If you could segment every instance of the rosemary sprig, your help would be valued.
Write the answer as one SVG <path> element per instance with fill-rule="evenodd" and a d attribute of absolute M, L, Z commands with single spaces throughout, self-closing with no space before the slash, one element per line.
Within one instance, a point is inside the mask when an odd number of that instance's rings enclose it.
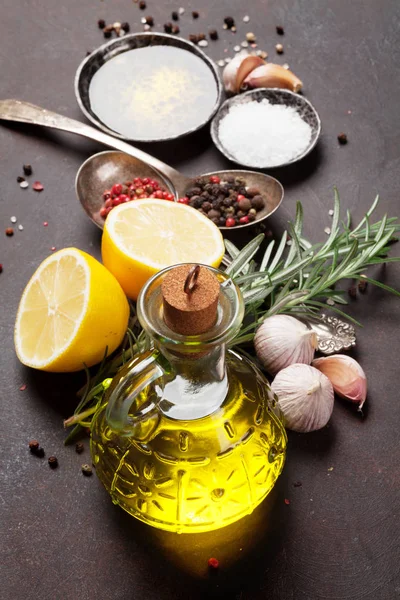
<path fill-rule="evenodd" d="M 297 203 L 295 221 L 288 226 L 288 231 L 284 231 L 275 252 L 275 240 L 269 243 L 258 266 L 254 259 L 264 240 L 264 235 L 260 234 L 240 251 L 231 241 L 225 240 L 226 250 L 232 261 L 226 270 L 241 288 L 245 304 L 244 324 L 231 345 L 238 345 L 251 342 L 256 328 L 268 316 L 283 313 L 301 316 L 312 315 L 315 319 L 322 309 L 328 309 L 325 301 L 329 300 L 329 309 L 358 325 L 358 321 L 336 306 L 348 304 L 343 291 L 335 289 L 336 284 L 343 280 L 363 280 L 400 297 L 400 292 L 363 274 L 366 269 L 374 265 L 400 261 L 400 257 L 388 258 L 389 246 L 398 239 L 396 235 L 400 230 L 398 218 L 386 216 L 374 223 L 370 220 L 379 203 L 378 195 L 367 213 L 355 228 L 351 229 L 351 215 L 347 210 L 345 222 L 340 220 L 340 201 L 338 192 L 335 188 L 334 211 L 330 234 L 325 243 L 312 243 L 302 236 L 304 217 L 302 203 Z M 139 327 L 134 314 L 122 350 L 112 358 L 105 356 L 95 376 L 91 377 L 87 369 L 87 383 L 79 393 L 81 400 L 73 416 L 65 422 L 66 426 L 75 424 L 75 428 L 67 438 L 67 444 L 82 426 L 89 426 L 91 417 L 102 400 L 105 389 L 121 367 L 138 353 L 149 348 L 150 341 Z M 290 240 L 289 250 L 286 243 Z"/>

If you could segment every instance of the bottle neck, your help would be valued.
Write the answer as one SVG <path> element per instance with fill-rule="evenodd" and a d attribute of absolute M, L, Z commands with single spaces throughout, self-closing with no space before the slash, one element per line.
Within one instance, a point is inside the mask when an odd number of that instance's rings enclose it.
<path fill-rule="evenodd" d="M 163 389 L 158 391 L 163 395 L 159 406 L 162 412 L 171 418 L 183 420 L 190 420 L 204 417 L 212 413 L 220 407 L 226 396 L 228 389 L 228 383 L 225 360 L 225 345 L 221 344 L 201 353 L 187 354 L 181 354 L 173 353 L 160 345 L 160 350 L 171 366 L 171 375 L 164 378 Z"/>

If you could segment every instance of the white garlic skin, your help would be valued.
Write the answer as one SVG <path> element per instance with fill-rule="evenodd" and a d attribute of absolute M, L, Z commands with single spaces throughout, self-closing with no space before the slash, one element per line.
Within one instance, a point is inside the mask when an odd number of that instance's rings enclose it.
<path fill-rule="evenodd" d="M 362 368 L 356 360 L 346 355 L 338 354 L 330 356 L 315 359 L 312 364 L 314 366 L 328 377 L 332 384 L 335 392 L 341 397 L 355 403 L 359 403 L 359 411 L 365 402 L 367 394 L 367 381 L 365 373 Z"/>
<path fill-rule="evenodd" d="M 334 393 L 332 385 L 328 378 L 314 367 L 303 364 L 294 364 L 280 371 L 271 385 L 272 390 L 278 397 L 280 407 L 285 419 L 285 425 L 288 429 L 299 432 L 311 432 L 322 428 L 327 424 L 332 414 L 334 402 Z"/>
<path fill-rule="evenodd" d="M 286 315 L 275 315 L 267 318 L 257 330 L 254 339 L 254 344 L 257 356 L 260 361 L 266 370 L 273 375 L 282 369 L 292 364 L 298 363 L 311 364 L 314 356 L 317 345 L 317 339 L 316 334 L 303 323 L 293 317 Z"/>

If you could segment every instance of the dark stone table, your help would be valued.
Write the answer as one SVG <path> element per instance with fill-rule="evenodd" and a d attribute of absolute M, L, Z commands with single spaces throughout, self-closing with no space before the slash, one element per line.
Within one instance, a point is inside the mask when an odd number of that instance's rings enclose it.
<path fill-rule="evenodd" d="M 99 257 L 99 232 L 85 216 L 74 195 L 74 177 L 81 162 L 101 147 L 73 136 L 22 126 L 0 126 L 0 260 L 2 264 L 0 330 L 3 347 L 1 377 L 1 522 L 2 572 L 1 597 L 5 600 L 132 600 L 166 600 L 216 598 L 239 600 L 393 600 L 400 598 L 399 553 L 400 482 L 398 365 L 400 305 L 398 299 L 376 289 L 352 303 L 349 310 L 366 325 L 358 334 L 356 355 L 368 375 L 369 391 L 364 420 L 348 404 L 337 400 L 329 427 L 310 435 L 290 434 L 287 465 L 273 493 L 254 514 L 238 524 L 208 535 L 180 536 L 160 533 L 135 521 L 112 504 L 96 478 L 83 478 L 80 467 L 89 457 L 87 441 L 85 453 L 78 457 L 73 447 L 64 447 L 63 418 L 71 414 L 82 377 L 36 373 L 22 367 L 15 356 L 12 339 L 15 314 L 22 289 L 37 266 L 56 247 L 76 246 Z M 338 185 L 344 209 L 350 209 L 355 219 L 361 218 L 378 192 L 382 196 L 378 216 L 400 212 L 399 21 L 399 0 L 288 0 L 220 1 L 201 0 L 188 6 L 180 22 L 182 36 L 218 27 L 221 40 L 210 43 L 207 52 L 216 60 L 233 53 L 233 46 L 250 30 L 274 59 L 276 42 L 284 43 L 285 52 L 278 62 L 287 62 L 305 83 L 305 93 L 319 111 L 324 129 L 314 154 L 296 166 L 275 173 L 287 189 L 284 204 L 271 220 L 271 228 L 278 234 L 293 215 L 297 199 L 304 204 L 307 234 L 321 241 L 329 224 L 334 185 Z M 151 13 L 160 29 L 175 7 L 163 1 L 148 0 L 148 8 L 142 12 L 132 0 L 47 2 L 35 0 L 3 0 L 0 24 L 1 96 L 26 100 L 81 120 L 73 90 L 74 71 L 87 52 L 104 42 L 96 20 L 130 21 L 132 31 L 141 30 L 140 17 Z M 212 145 L 207 130 L 194 139 L 151 151 L 190 175 L 230 166 Z M 16 181 L 24 162 L 33 164 L 35 178 L 45 184 L 43 193 L 20 189 Z M 30 438 L 38 438 L 48 454 L 57 454 L 60 468 L 51 472 L 46 461 L 30 455 L 27 446 Z M 395 264 L 377 270 L 373 275 L 400 289 L 400 272 Z M 222 31 L 222 18 L 230 14 L 239 22 L 237 35 Z M 8 238 L 3 234 L 14 214 L 25 229 Z M 207 571 L 207 559 L 213 555 L 220 559 L 221 569 L 211 577 Z M 342 131 L 348 134 L 349 144 L 340 148 L 336 136 Z M 278 23 L 286 28 L 282 39 L 274 31 Z M 198 22 L 191 19 L 192 8 L 202 13 Z M 247 25 L 241 20 L 247 12 L 251 19 Z"/>

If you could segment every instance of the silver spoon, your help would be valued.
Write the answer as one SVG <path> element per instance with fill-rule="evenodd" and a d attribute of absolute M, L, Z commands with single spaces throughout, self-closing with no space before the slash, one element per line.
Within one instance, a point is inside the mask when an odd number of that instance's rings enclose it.
<path fill-rule="evenodd" d="M 108 151 L 99 153 L 86 160 L 79 169 L 76 179 L 76 189 L 77 195 L 86 213 L 97 226 L 103 228 L 104 222 L 99 213 L 103 205 L 102 193 L 114 183 L 130 180 L 134 177 L 151 177 L 162 181 L 174 195 L 176 200 L 185 194 L 186 190 L 195 185 L 195 178 L 189 178 L 161 161 L 125 142 L 85 124 L 23 101 L 10 99 L 0 101 L 0 120 L 14 121 L 49 127 L 84 136 L 113 148 L 119 152 Z M 265 201 L 265 207 L 257 213 L 256 222 L 235 226 L 235 230 L 253 226 L 271 215 L 281 204 L 283 197 L 283 187 L 275 178 L 258 172 L 237 170 L 228 170 L 202 174 L 202 178 L 217 175 L 222 179 L 232 176 L 244 178 L 247 186 L 258 188 Z M 221 230 L 228 229 L 220 226 Z"/>

